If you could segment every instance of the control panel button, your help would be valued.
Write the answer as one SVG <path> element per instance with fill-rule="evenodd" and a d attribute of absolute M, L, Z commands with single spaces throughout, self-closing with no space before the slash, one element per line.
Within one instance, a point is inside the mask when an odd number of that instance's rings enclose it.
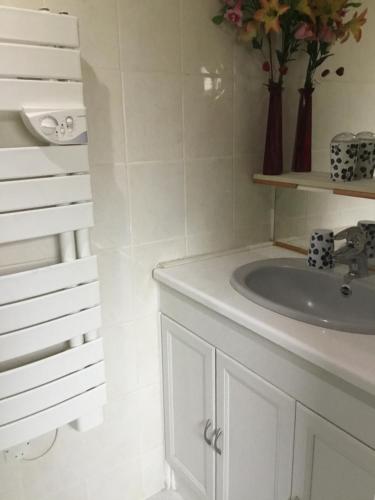
<path fill-rule="evenodd" d="M 66 119 L 66 125 L 69 130 L 72 130 L 73 128 L 74 121 L 72 117 L 70 116 L 69 115 Z"/>
<path fill-rule="evenodd" d="M 46 135 L 50 135 L 54 134 L 58 125 L 58 124 L 57 120 L 50 116 L 46 116 L 48 117 L 43 118 L 41 122 L 41 128 L 42 132 Z"/>

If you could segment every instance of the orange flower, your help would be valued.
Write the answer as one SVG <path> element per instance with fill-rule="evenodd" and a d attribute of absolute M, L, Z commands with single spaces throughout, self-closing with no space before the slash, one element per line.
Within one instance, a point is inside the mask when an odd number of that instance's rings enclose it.
<path fill-rule="evenodd" d="M 344 13 L 344 9 L 349 0 L 314 0 L 313 5 L 314 15 L 322 20 L 326 24 L 329 20 L 337 21 L 341 21 Z"/>
<path fill-rule="evenodd" d="M 261 6 L 262 8 L 255 12 L 254 18 L 256 21 L 264 23 L 265 31 L 267 35 L 270 31 L 279 32 L 281 28 L 279 19 L 285 12 L 289 10 L 289 6 L 285 5 L 280 5 L 279 0 L 260 0 Z"/>
<path fill-rule="evenodd" d="M 362 13 L 358 15 L 358 12 L 355 12 L 354 16 L 349 22 L 345 23 L 344 28 L 346 32 L 345 36 L 342 39 L 342 43 L 346 41 L 349 37 L 351 33 L 357 42 L 361 41 L 362 35 L 362 27 L 367 21 L 366 17 L 367 13 L 367 8 Z"/>
<path fill-rule="evenodd" d="M 309 0 L 300 0 L 297 6 L 296 5 L 296 10 L 301 13 L 309 17 L 314 20 L 315 20 L 315 16 L 309 2 Z"/>

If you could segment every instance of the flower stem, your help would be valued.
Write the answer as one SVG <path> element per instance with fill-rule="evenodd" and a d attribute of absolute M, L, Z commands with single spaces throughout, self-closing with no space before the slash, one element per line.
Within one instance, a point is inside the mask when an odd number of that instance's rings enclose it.
<path fill-rule="evenodd" d="M 274 71 L 273 58 L 273 54 L 272 39 L 270 34 L 269 33 L 267 37 L 268 39 L 269 50 L 270 66 L 270 80 L 273 84 L 274 82 Z"/>
<path fill-rule="evenodd" d="M 288 57 L 288 53 L 286 41 L 286 35 L 284 31 L 283 30 L 282 37 L 282 47 L 281 49 L 283 57 L 281 58 L 283 59 L 281 64 L 284 65 L 287 63 Z M 283 75 L 280 68 L 279 74 L 279 78 L 278 82 L 281 87 L 283 84 Z"/>

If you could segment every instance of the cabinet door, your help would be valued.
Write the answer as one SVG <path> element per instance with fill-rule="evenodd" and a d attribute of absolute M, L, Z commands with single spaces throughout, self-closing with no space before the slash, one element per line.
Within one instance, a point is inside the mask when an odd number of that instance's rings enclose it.
<path fill-rule="evenodd" d="M 295 407 L 295 401 L 241 365 L 222 354 L 217 353 L 217 426 L 224 432 L 218 440 L 218 449 L 222 448 L 222 454 L 217 456 L 217 500 L 286 500 L 290 498 L 291 488 Z"/>
<path fill-rule="evenodd" d="M 168 462 L 175 472 L 177 477 L 194 493 L 194 497 L 201 499 L 213 500 L 215 493 L 215 454 L 212 448 L 205 442 L 204 433 L 207 422 L 211 420 L 211 426 L 207 429 L 206 436 L 211 438 L 215 424 L 215 349 L 211 346 L 179 325 L 163 316 L 162 326 L 163 367 L 164 383 L 164 397 L 166 430 L 166 453 Z"/>
<path fill-rule="evenodd" d="M 295 453 L 293 477 L 293 493 L 292 497 L 301 500 L 375 500 L 375 452 L 329 422 L 298 404 L 297 408 L 295 446 Z"/>

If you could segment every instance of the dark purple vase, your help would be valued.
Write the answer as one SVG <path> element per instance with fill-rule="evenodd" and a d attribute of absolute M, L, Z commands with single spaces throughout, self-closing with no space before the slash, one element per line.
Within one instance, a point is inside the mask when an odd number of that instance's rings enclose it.
<path fill-rule="evenodd" d="M 268 175 L 280 175 L 283 170 L 283 142 L 282 123 L 283 119 L 282 114 L 282 86 L 276 83 L 270 82 L 268 86 L 269 94 L 269 104 L 267 126 L 265 149 L 263 168 L 263 174 Z"/>
<path fill-rule="evenodd" d="M 298 113 L 296 130 L 294 152 L 292 170 L 296 172 L 310 172 L 312 164 L 312 95 L 315 89 L 311 88 L 303 88 L 299 89 L 300 95 Z"/>

